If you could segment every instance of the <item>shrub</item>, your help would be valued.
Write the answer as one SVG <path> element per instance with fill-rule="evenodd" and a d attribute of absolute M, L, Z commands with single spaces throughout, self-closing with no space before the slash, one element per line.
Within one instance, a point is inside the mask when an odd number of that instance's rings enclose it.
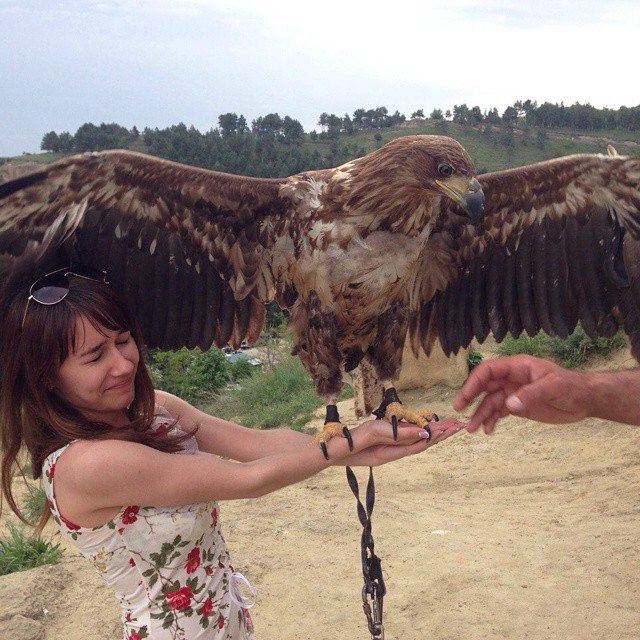
<path fill-rule="evenodd" d="M 253 374 L 255 368 L 248 360 L 240 359 L 233 363 L 228 364 L 228 371 L 231 382 L 237 382 L 242 379 L 249 377 Z"/>
<path fill-rule="evenodd" d="M 605 355 L 625 346 L 626 342 L 624 337 L 620 331 L 611 338 L 601 338 L 591 339 L 579 324 L 575 331 L 565 340 L 539 333 L 532 337 L 527 336 L 524 334 L 517 338 L 507 336 L 498 347 L 499 355 L 508 355 L 523 353 L 535 356 L 554 359 L 563 366 L 570 368 L 574 368 L 584 365 L 595 355 Z"/>
<path fill-rule="evenodd" d="M 25 570 L 46 564 L 55 563 L 61 556 L 63 552 L 59 543 L 54 544 L 50 541 L 38 536 L 27 534 L 23 527 L 18 527 L 10 523 L 8 527 L 9 533 L 0 539 L 0 575 L 5 575 L 13 572 Z"/>
<path fill-rule="evenodd" d="M 39 486 L 34 486 L 30 484 L 27 484 L 28 492 L 22 502 L 22 511 L 26 518 L 34 525 L 38 523 L 44 511 L 46 504 L 46 495 L 43 489 Z"/>
<path fill-rule="evenodd" d="M 285 426 L 299 429 L 311 419 L 314 409 L 322 405 L 323 401 L 316 393 L 308 373 L 303 367 L 298 358 L 287 354 L 282 354 L 277 363 L 267 370 L 246 380 L 240 388 L 216 399 L 213 403 L 204 410 L 208 413 L 249 426 L 260 426 L 266 428 Z M 350 396 L 352 392 L 346 386 L 341 398 Z"/>
<path fill-rule="evenodd" d="M 483 359 L 482 354 L 474 348 L 470 348 L 468 354 L 468 372 L 472 371 Z"/>
<path fill-rule="evenodd" d="M 155 386 L 167 392 L 172 393 L 189 402 L 195 402 L 209 398 L 223 388 L 229 381 L 230 377 L 224 353 L 214 348 L 204 352 L 197 349 L 190 351 L 184 348 L 177 352 L 163 351 L 155 351 L 149 355 L 151 373 Z"/>

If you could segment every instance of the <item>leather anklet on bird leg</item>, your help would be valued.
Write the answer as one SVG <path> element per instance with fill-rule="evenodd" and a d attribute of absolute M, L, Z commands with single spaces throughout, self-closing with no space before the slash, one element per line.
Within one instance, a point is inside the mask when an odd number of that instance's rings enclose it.
<path fill-rule="evenodd" d="M 336 435 L 341 431 L 343 435 L 348 441 L 350 451 L 353 451 L 353 440 L 348 428 L 340 422 L 339 413 L 335 404 L 328 404 L 326 407 L 326 415 L 323 429 L 315 436 L 314 441 L 319 443 L 322 449 L 325 459 L 329 460 L 328 452 L 326 443 L 328 439 Z"/>
<path fill-rule="evenodd" d="M 399 418 L 422 426 L 428 433 L 427 439 L 431 439 L 431 431 L 428 423 L 432 421 L 438 421 L 440 417 L 435 413 L 427 410 L 419 411 L 415 411 L 403 407 L 396 390 L 394 387 L 389 387 L 384 390 L 381 404 L 377 409 L 372 412 L 378 419 L 386 418 L 391 422 L 393 430 L 394 439 L 397 439 L 397 427 Z"/>

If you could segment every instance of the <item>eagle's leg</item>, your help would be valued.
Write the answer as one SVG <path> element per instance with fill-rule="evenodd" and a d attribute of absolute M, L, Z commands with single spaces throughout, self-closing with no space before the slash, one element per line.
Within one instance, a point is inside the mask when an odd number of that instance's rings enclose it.
<path fill-rule="evenodd" d="M 381 405 L 374 413 L 379 419 L 386 418 L 391 422 L 395 439 L 397 435 L 397 424 L 400 419 L 420 425 L 430 434 L 428 423 L 438 419 L 437 415 L 429 410 L 414 411 L 404 408 L 395 389 L 395 382 L 398 378 L 401 368 L 403 351 L 408 323 L 407 306 L 402 304 L 397 304 L 381 315 L 378 320 L 376 340 L 371 344 L 367 351 L 367 356 L 372 364 L 383 387 L 383 397 Z"/>
<path fill-rule="evenodd" d="M 326 447 L 326 442 L 336 435 L 342 434 L 348 440 L 350 452 L 353 450 L 353 443 L 351 435 L 347 427 L 341 423 L 336 404 L 336 398 L 331 398 L 326 407 L 326 415 L 323 427 L 314 437 L 313 442 L 321 445 L 324 455 L 328 460 L 328 455 Z"/>
<path fill-rule="evenodd" d="M 383 381 L 383 396 L 381 404 L 377 409 L 372 412 L 378 419 L 385 418 L 391 422 L 393 430 L 394 439 L 397 439 L 397 426 L 399 418 L 418 425 L 428 432 L 428 438 L 432 437 L 428 422 L 440 420 L 437 414 L 426 409 L 415 411 L 406 408 L 402 405 L 392 381 Z"/>

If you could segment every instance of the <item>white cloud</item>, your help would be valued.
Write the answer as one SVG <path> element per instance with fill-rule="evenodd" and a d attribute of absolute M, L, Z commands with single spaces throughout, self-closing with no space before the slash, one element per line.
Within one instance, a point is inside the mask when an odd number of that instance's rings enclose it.
<path fill-rule="evenodd" d="M 518 99 L 572 103 L 577 101 L 612 107 L 640 104 L 636 75 L 637 43 L 640 39 L 640 3 L 635 0 L 600 1 L 538 0 L 534 2 L 450 0 L 425 1 L 397 0 L 383 4 L 369 1 L 327 0 L 312 5 L 297 0 L 0 0 L 0 37 L 7 50 L 29 54 L 0 57 L 0 71 L 3 81 L 5 123 L 0 125 L 1 153 L 7 153 L 7 142 L 16 132 L 31 131 L 35 149 L 45 129 L 74 129 L 87 120 L 119 121 L 127 125 L 165 126 L 181 120 L 205 128 L 215 125 L 217 114 L 235 110 L 251 119 L 274 110 L 300 119 L 306 127 L 314 126 L 320 112 L 346 113 L 360 107 L 386 106 L 407 113 L 417 108 L 451 108 L 455 102 L 503 109 Z"/>

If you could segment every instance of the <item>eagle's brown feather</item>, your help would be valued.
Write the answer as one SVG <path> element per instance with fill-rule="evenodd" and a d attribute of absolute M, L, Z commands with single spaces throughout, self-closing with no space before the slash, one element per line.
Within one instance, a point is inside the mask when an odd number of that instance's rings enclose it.
<path fill-rule="evenodd" d="M 109 272 L 114 283 L 124 292 L 140 320 L 148 347 L 175 348 L 255 341 L 263 326 L 266 302 L 275 297 L 289 312 L 295 350 L 312 375 L 317 390 L 326 398 L 334 398 L 342 385 L 342 369 L 353 369 L 363 357 L 372 360 L 379 376 L 391 379 L 397 374 L 408 328 L 414 348 L 429 351 L 438 339 L 448 354 L 492 332 L 499 341 L 508 333 L 543 331 L 565 337 L 580 320 L 589 335 L 610 335 L 621 322 L 631 337 L 635 353 L 640 354 L 640 188 L 640 160 L 616 156 L 573 156 L 478 177 L 485 195 L 485 215 L 475 226 L 441 186 L 443 165 L 469 182 L 475 173 L 470 157 L 456 141 L 441 136 L 413 136 L 397 139 L 370 154 L 336 168 L 272 180 L 227 175 L 125 151 L 102 152 L 66 158 L 36 172 L 0 186 L 0 269 L 5 273 L 27 256 L 44 257 L 61 250 Z"/>
<path fill-rule="evenodd" d="M 468 345 L 472 338 L 485 339 L 487 324 L 499 342 L 509 330 L 515 337 L 523 330 L 532 335 L 540 331 L 566 338 L 580 320 L 589 336 L 610 336 L 622 324 L 631 337 L 634 354 L 640 357 L 640 335 L 636 330 L 635 306 L 623 303 L 637 287 L 639 254 L 637 244 L 640 233 L 640 159 L 608 155 L 575 155 L 514 169 L 478 176 L 485 195 L 484 218 L 473 228 L 458 225 L 448 209 L 443 212 L 423 248 L 413 284 L 411 335 L 414 351 L 421 345 L 429 352 L 436 338 L 440 339 L 447 353 Z M 472 329 L 441 322 L 450 307 L 461 308 L 468 303 L 459 296 L 461 291 L 469 300 Z M 631 286 L 625 286 L 621 267 L 629 272 Z"/>

